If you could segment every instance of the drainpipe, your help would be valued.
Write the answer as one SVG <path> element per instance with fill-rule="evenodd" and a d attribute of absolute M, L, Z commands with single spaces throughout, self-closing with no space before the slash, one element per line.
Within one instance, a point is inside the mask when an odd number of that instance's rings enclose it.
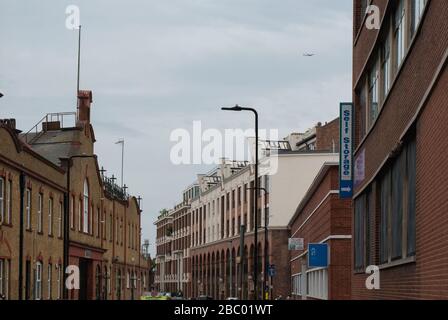
<path fill-rule="evenodd" d="M 23 300 L 23 260 L 24 238 L 24 206 L 25 184 L 25 173 L 21 171 L 20 178 L 20 217 L 19 240 L 19 276 L 18 283 L 19 289 L 18 287 L 19 300 Z"/>

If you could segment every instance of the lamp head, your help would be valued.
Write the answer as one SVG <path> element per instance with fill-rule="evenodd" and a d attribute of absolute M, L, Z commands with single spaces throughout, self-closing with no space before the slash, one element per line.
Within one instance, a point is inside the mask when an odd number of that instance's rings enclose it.
<path fill-rule="evenodd" d="M 237 105 L 235 107 L 229 108 L 221 108 L 221 110 L 226 111 L 236 111 L 238 112 L 243 110 L 243 108 Z"/>

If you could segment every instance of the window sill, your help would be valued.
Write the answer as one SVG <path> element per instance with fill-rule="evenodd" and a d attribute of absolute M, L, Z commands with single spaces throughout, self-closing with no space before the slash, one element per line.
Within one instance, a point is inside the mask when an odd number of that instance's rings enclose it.
<path fill-rule="evenodd" d="M 32 229 L 26 228 L 26 232 L 32 233 L 34 231 Z"/>
<path fill-rule="evenodd" d="M 42 236 L 43 235 L 43 231 L 38 231 L 37 234 Z"/>
<path fill-rule="evenodd" d="M 415 263 L 416 261 L 416 257 L 414 256 L 410 256 L 412 257 L 409 257 L 394 261 L 383 264 L 379 266 L 379 269 L 382 270 L 388 269 L 405 265 Z"/>
<path fill-rule="evenodd" d="M 4 227 L 12 228 L 14 226 L 10 223 L 2 223 L 1 226 Z"/>
<path fill-rule="evenodd" d="M 53 234 L 48 234 L 49 239 L 50 238 L 54 238 Z"/>

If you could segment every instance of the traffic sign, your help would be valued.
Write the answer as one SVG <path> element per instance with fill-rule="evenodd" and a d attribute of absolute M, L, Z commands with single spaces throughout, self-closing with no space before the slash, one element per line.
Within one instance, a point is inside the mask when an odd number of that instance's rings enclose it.
<path fill-rule="evenodd" d="M 328 267 L 328 254 L 329 256 L 328 244 L 308 244 L 308 267 L 311 268 L 323 268 Z"/>

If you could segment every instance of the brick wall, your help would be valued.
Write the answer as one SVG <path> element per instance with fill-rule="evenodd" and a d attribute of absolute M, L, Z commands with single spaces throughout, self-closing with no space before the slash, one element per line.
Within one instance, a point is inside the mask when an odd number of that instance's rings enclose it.
<path fill-rule="evenodd" d="M 407 57 L 375 125 L 360 148 L 366 150 L 366 177 L 363 186 L 373 177 L 391 151 L 395 148 L 406 129 L 415 118 L 417 151 L 416 242 L 416 253 L 415 262 L 380 270 L 381 290 L 370 291 L 365 288 L 366 274 L 352 274 L 352 297 L 356 299 L 448 299 L 448 259 L 443 250 L 448 244 L 447 230 L 448 190 L 446 186 L 448 179 L 448 156 L 447 152 L 448 116 L 445 110 L 448 103 L 448 72 L 446 68 L 446 58 L 448 43 L 448 7 L 446 1 L 433 0 L 429 2 L 420 32 L 408 52 Z M 372 45 L 372 36 L 366 36 L 359 39 L 354 49 L 354 75 L 361 73 L 361 62 L 366 60 L 365 54 Z M 373 264 L 378 264 L 379 240 L 378 242 L 379 208 L 375 206 L 372 227 L 370 231 L 371 240 L 369 245 L 370 255 Z M 445 60 L 441 73 L 420 112 L 416 113 L 436 74 Z M 376 186 L 375 181 L 372 186 L 375 193 Z M 357 101 L 356 91 L 353 100 Z"/>
<path fill-rule="evenodd" d="M 329 194 L 331 190 L 338 190 L 338 166 L 332 165 L 321 179 L 315 181 L 316 189 L 312 189 L 312 194 L 296 217 L 290 224 L 291 230 L 291 237 L 304 238 L 305 249 L 309 243 L 318 243 L 331 236 L 351 236 L 351 200 L 340 200 L 338 194 Z M 341 237 L 340 239 L 332 239 L 328 241 L 330 252 L 330 264 L 328 270 L 328 299 L 349 299 L 351 294 L 351 241 L 349 237 L 345 238 Z M 291 271 L 291 275 L 302 272 L 302 263 L 307 264 L 307 255 L 297 258 L 305 252 L 299 251 L 290 253 L 293 260 L 290 265 Z"/>
<path fill-rule="evenodd" d="M 316 126 L 316 150 L 323 150 L 337 153 L 339 149 L 339 126 L 340 128 L 339 118 L 338 118 L 322 126 Z"/>

